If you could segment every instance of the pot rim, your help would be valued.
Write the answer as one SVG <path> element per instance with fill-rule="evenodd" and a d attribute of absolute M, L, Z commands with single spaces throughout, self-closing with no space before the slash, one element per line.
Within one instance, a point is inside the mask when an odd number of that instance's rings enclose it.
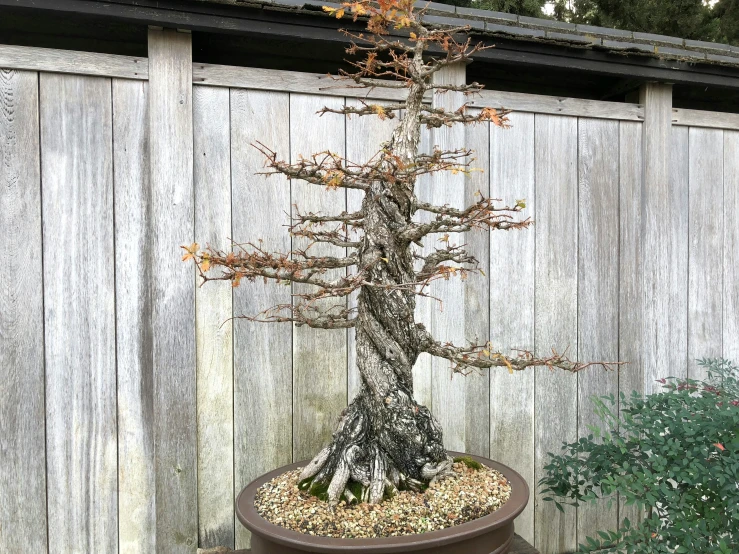
<path fill-rule="evenodd" d="M 529 488 L 522 476 L 509 467 L 484 457 L 450 451 L 452 457 L 467 456 L 503 474 L 511 485 L 511 496 L 501 508 L 483 517 L 458 525 L 427 533 L 391 537 L 350 539 L 314 536 L 295 531 L 273 524 L 260 516 L 254 505 L 254 499 L 257 489 L 270 480 L 286 472 L 306 465 L 309 460 L 284 466 L 261 476 L 245 487 L 239 495 L 236 502 L 236 511 L 239 521 L 253 533 L 284 546 L 294 547 L 313 552 L 331 553 L 338 552 L 362 552 L 368 554 L 378 554 L 396 552 L 402 547 L 404 552 L 438 547 L 468 539 L 487 533 L 509 524 L 523 511 L 529 501 Z"/>

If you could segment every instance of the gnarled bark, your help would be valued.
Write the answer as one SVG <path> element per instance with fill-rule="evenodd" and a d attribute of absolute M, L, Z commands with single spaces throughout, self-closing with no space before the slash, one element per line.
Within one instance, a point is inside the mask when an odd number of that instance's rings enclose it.
<path fill-rule="evenodd" d="M 351 481 L 362 486 L 361 500 L 377 503 L 398 488 L 420 490 L 428 482 L 447 476 L 451 471 L 452 461 L 444 449 L 442 429 L 429 410 L 415 401 L 413 395 L 412 369 L 419 355 L 418 332 L 414 318 L 416 275 L 409 241 L 400 240 L 397 233 L 411 222 L 414 198 L 413 189 L 405 185 L 377 181 L 372 183 L 363 200 L 364 234 L 359 253 L 359 266 L 367 269 L 367 282 L 390 285 L 386 287 L 362 287 L 359 294 L 356 333 L 357 364 L 362 380 L 361 390 L 342 415 L 331 444 L 319 453 L 303 471 L 301 481 L 310 480 L 314 491 L 327 487 L 328 501 L 336 505 L 342 497 L 353 502 L 355 495 L 347 488 Z M 390 143 L 393 153 L 408 164 L 416 157 L 420 138 L 419 114 L 425 89 L 423 83 L 410 86 L 405 115 L 393 133 Z M 419 49 L 417 63 L 422 63 Z"/>

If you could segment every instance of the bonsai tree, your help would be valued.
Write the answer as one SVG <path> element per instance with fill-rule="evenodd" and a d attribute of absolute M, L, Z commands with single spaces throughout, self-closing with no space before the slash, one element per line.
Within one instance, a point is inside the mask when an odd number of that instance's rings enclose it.
<path fill-rule="evenodd" d="M 254 145 L 265 155 L 267 171 L 330 189 L 356 189 L 364 193 L 361 209 L 355 213 L 323 214 L 294 212 L 289 232 L 310 242 L 306 248 L 285 252 L 268 252 L 257 242 L 236 245 L 232 253 L 189 246 L 183 259 L 194 259 L 203 281 L 228 280 L 236 287 L 241 280 L 268 279 L 281 283 L 296 283 L 292 305 L 277 306 L 249 319 L 264 322 L 285 322 L 325 329 L 356 328 L 357 363 L 362 382 L 361 389 L 342 414 L 332 441 L 302 470 L 301 483 L 327 495 L 329 503 L 358 500 L 351 490 L 361 490 L 361 499 L 375 504 L 398 487 L 417 490 L 450 474 L 453 461 L 444 448 L 442 428 L 428 409 L 414 400 L 412 369 L 421 352 L 449 360 L 455 371 L 501 367 L 513 371 L 541 365 L 576 372 L 587 366 L 557 354 L 543 360 L 526 351 L 512 358 L 491 350 L 489 344 L 459 345 L 438 342 L 414 317 L 416 296 L 427 295 L 429 282 L 475 271 L 477 261 L 462 248 L 443 241 L 447 246 L 422 256 L 413 245 L 421 245 L 428 237 L 461 233 L 475 229 L 510 230 L 527 228 L 533 221 L 518 217 L 526 204 L 521 200 L 511 206 L 498 206 L 493 199 L 483 197 L 466 208 L 435 205 L 418 200 L 415 188 L 419 176 L 442 171 L 470 171 L 470 150 L 419 152 L 421 128 L 486 122 L 505 127 L 505 113 L 488 108 L 471 114 L 464 105 L 453 113 L 424 104 L 425 95 L 456 91 L 471 95 L 483 89 L 478 83 L 459 85 L 433 83 L 432 76 L 447 65 L 466 62 L 485 46 L 471 43 L 466 27 L 433 30 L 422 23 L 423 10 L 415 11 L 413 0 L 359 0 L 324 9 L 337 17 L 366 18 L 369 35 L 344 31 L 353 41 L 347 53 L 363 57 L 351 63 L 354 72 L 342 71 L 336 78 L 350 80 L 353 87 L 384 88 L 406 91 L 404 101 L 384 105 L 365 103 L 340 109 L 325 108 L 318 113 L 399 119 L 391 137 L 369 161 L 351 161 L 327 150 L 289 164 L 260 142 Z M 312 254 L 314 244 L 334 245 L 350 252 L 344 257 Z M 355 309 L 347 309 L 346 298 L 358 290 L 358 301 Z M 413 220 L 418 211 L 432 214 L 424 224 Z"/>

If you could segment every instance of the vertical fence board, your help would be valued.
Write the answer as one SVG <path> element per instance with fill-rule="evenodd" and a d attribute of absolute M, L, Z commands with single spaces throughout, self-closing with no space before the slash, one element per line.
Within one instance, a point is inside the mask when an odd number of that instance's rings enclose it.
<path fill-rule="evenodd" d="M 724 287 L 723 296 L 724 307 L 723 312 L 723 356 L 739 364 L 739 279 L 736 274 L 739 263 L 739 202 L 739 132 L 731 131 L 724 131 L 724 234 L 723 259 L 723 283 Z"/>
<path fill-rule="evenodd" d="M 466 380 L 460 375 L 452 374 L 449 361 L 435 357 L 431 359 L 432 404 L 431 409 L 444 431 L 444 443 L 446 448 L 457 451 L 464 451 L 466 447 Z M 455 277 L 448 280 L 436 280 L 427 290 L 440 301 L 431 315 L 431 332 L 435 339 L 444 342 L 449 341 L 457 345 L 466 344 L 467 335 L 464 317 L 465 283 Z M 457 208 L 463 208 L 465 197 L 465 178 L 463 174 L 454 175 L 449 172 L 439 172 L 432 175 L 430 182 L 431 203 L 442 206 L 447 204 Z M 433 145 L 442 150 L 453 150 L 465 147 L 465 129 L 461 124 L 432 130 L 430 135 Z M 462 63 L 443 68 L 433 75 L 434 82 L 448 84 L 465 83 L 465 67 Z M 464 94 L 453 92 L 434 94 L 432 100 L 433 107 L 453 112 L 465 103 Z M 452 233 L 447 243 L 438 242 L 442 237 L 436 234 L 428 235 L 424 240 L 431 249 L 464 244 L 466 237 L 460 234 Z"/>
<path fill-rule="evenodd" d="M 305 326 L 293 329 L 293 384 L 294 398 L 293 455 L 296 460 L 308 459 L 313 456 L 329 441 L 339 416 L 347 403 L 347 360 L 346 333 L 338 330 L 312 329 Z M 344 119 L 327 115 L 319 118 L 316 112 L 325 106 L 340 109 L 343 105 L 343 98 L 335 98 L 294 94 L 290 98 L 290 156 L 292 161 L 297 161 L 301 155 L 307 158 L 313 153 L 327 150 L 344 156 L 345 138 Z M 293 180 L 291 197 L 293 205 L 303 213 L 311 212 L 329 214 L 340 213 L 346 209 L 346 197 L 344 189 L 329 191 L 324 187 Z M 311 250 L 313 256 L 328 255 L 343 256 L 346 250 L 324 244 L 317 244 Z M 293 249 L 306 247 L 305 239 L 293 239 Z M 330 300 L 319 304 L 327 306 L 343 303 L 343 300 Z M 293 290 L 297 293 L 308 290 L 305 286 L 294 285 Z M 338 269 L 325 274 L 338 276 Z"/>
<path fill-rule="evenodd" d="M 156 543 L 155 516 L 155 475 L 154 470 L 155 450 L 153 432 L 153 382 L 151 318 L 152 307 L 149 283 L 151 278 L 149 239 L 149 220 L 150 194 L 149 188 L 148 111 L 147 83 L 121 79 L 113 79 L 113 134 L 115 222 L 116 328 L 118 427 L 119 550 L 121 554 L 132 554 L 155 551 Z"/>
<path fill-rule="evenodd" d="M 657 217 L 662 229 L 658 232 L 654 229 L 655 221 L 641 221 L 650 232 L 657 232 L 656 236 L 648 235 L 654 240 L 662 240 L 668 244 L 667 271 L 664 281 L 652 281 L 663 277 L 653 274 L 645 274 L 645 281 L 658 292 L 655 300 L 665 302 L 666 312 L 648 312 L 654 315 L 661 314 L 657 322 L 662 343 L 657 347 L 663 364 L 651 368 L 659 372 L 650 374 L 645 370 L 645 394 L 662 390 L 656 379 L 668 376 L 687 377 L 688 335 L 688 305 L 689 211 L 687 207 L 689 195 L 689 128 L 673 127 L 670 148 L 669 188 L 660 194 L 666 195 L 666 213 L 658 216 L 647 207 L 643 218 Z M 654 243 L 645 243 L 642 253 L 645 267 L 649 266 L 650 248 L 654 248 Z M 647 205 L 650 201 L 665 202 L 663 198 L 656 199 L 647 192 L 642 200 Z M 649 355 L 647 350 L 658 346 L 655 344 L 645 344 L 645 356 Z M 645 296 L 645 309 L 650 310 L 649 297 Z M 646 182 L 643 190 L 647 190 L 649 186 Z"/>
<path fill-rule="evenodd" d="M 577 118 L 536 115 L 536 231 L 535 339 L 537 355 L 550 356 L 552 347 L 561 352 L 568 348 L 574 354 L 577 350 L 577 255 L 578 251 L 577 160 Z M 577 376 L 544 368 L 536 368 L 535 399 L 535 431 L 536 449 L 535 484 L 543 475 L 543 467 L 547 462 L 547 452 L 559 452 L 562 441 L 573 442 L 577 437 Z M 537 493 L 535 509 L 536 537 L 535 546 L 544 554 L 551 554 L 572 550 L 576 545 L 576 514 L 574 509 L 561 514 L 551 502 L 543 502 Z"/>
<path fill-rule="evenodd" d="M 149 61 L 150 65 L 149 100 L 151 215 L 152 252 L 156 270 L 152 272 L 152 333 L 154 380 L 154 432 L 155 442 L 157 551 L 169 554 L 194 553 L 197 546 L 197 480 L 195 306 L 195 273 L 192 264 L 182 263 L 180 246 L 194 241 L 193 134 L 191 35 L 172 31 L 149 30 Z"/>
<path fill-rule="evenodd" d="M 456 309 L 464 310 L 464 323 L 466 331 L 466 338 L 478 344 L 483 344 L 489 340 L 490 335 L 489 316 L 490 295 L 489 258 L 490 245 L 489 230 L 473 230 L 465 235 L 466 250 L 478 260 L 479 266 L 485 274 L 473 274 L 463 283 L 465 303 Z M 473 372 L 465 377 L 465 452 L 477 455 L 488 456 L 490 449 L 490 370 L 486 370 L 479 372 Z M 490 182 L 489 163 L 489 154 L 490 132 L 488 123 L 466 127 L 465 147 L 473 151 L 472 167 L 477 169 L 465 177 L 465 190 L 463 206 L 469 206 L 480 200 L 480 194 L 489 197 Z"/>
<path fill-rule="evenodd" d="M 535 251 L 536 227 L 527 230 L 512 232 L 493 232 L 490 236 L 490 260 L 488 272 L 490 280 L 490 339 L 494 348 L 499 349 L 505 354 L 514 353 L 514 349 L 534 351 L 535 283 Z M 490 377 L 490 456 L 518 471 L 531 486 L 529 504 L 516 521 L 516 532 L 530 543 L 534 541 L 534 394 L 535 369 L 509 374 L 505 369 L 492 369 Z M 534 114 L 514 113 L 510 117 L 512 127 L 506 130 L 490 125 L 490 196 L 509 204 L 523 198 L 528 205 L 522 216 L 535 218 L 535 118 Z"/>
<path fill-rule="evenodd" d="M 432 385 L 432 357 L 426 353 L 421 353 L 418 358 L 413 368 L 413 376 L 414 396 L 417 402 L 431 409 L 433 408 Z M 427 329 L 431 330 L 432 313 L 438 308 L 436 301 L 430 298 L 417 296 L 416 300 L 415 321 L 424 325 Z M 429 202 L 433 201 L 431 179 L 431 175 L 423 175 L 418 178 L 416 186 L 416 196 L 421 201 Z M 431 131 L 422 126 L 421 133 L 421 139 L 419 149 L 420 153 L 429 153 L 433 148 Z M 421 247 L 411 246 L 420 255 L 424 256 L 430 254 L 434 249 L 433 240 L 426 239 Z M 419 211 L 414 216 L 414 221 L 421 223 L 431 221 L 431 213 Z M 416 267 L 419 271 L 423 263 L 418 259 Z"/>
<path fill-rule="evenodd" d="M 2 376 L 0 384 L 0 491 L 0 552 L 46 551 L 46 480 L 44 362 L 44 324 L 42 274 L 41 199 L 39 165 L 38 73 L 33 72 L 0 70 L 0 230 L 0 365 Z"/>
<path fill-rule="evenodd" d="M 236 495 L 252 480 L 264 473 L 291 462 L 293 441 L 292 384 L 292 329 L 290 324 L 264 324 L 236 320 L 234 329 L 235 489 Z M 285 227 L 289 222 L 290 202 L 290 183 L 280 175 L 267 176 L 255 174 L 263 169 L 265 158 L 252 145 L 257 139 L 278 153 L 282 160 L 289 157 L 289 94 L 263 91 L 231 90 L 231 147 L 233 226 L 234 240 L 240 243 L 263 240 L 262 246 L 269 251 L 290 252 L 290 237 Z M 243 281 L 234 292 L 234 315 L 253 316 L 272 306 L 290 304 L 290 287 L 257 280 L 253 282 Z M 249 533 L 236 521 L 236 548 L 246 548 L 249 544 Z"/>
<path fill-rule="evenodd" d="M 619 212 L 620 230 L 619 253 L 619 360 L 629 363 L 618 370 L 619 392 L 631 397 L 632 391 L 644 392 L 644 377 L 642 357 L 642 321 L 643 301 L 642 284 L 643 278 L 641 257 L 642 253 L 642 173 L 643 169 L 642 154 L 642 123 L 621 122 L 619 152 L 620 202 Z M 637 523 L 641 515 L 639 509 L 632 505 L 627 507 L 623 500 L 619 506 L 619 524 L 625 518 Z"/>
<path fill-rule="evenodd" d="M 579 123 L 579 198 L 578 321 L 578 359 L 585 361 L 597 360 L 618 361 L 619 252 L 619 122 L 580 118 Z M 586 436 L 591 433 L 590 427 L 602 427 L 600 420 L 593 412 L 591 396 L 618 395 L 618 374 L 595 367 L 578 375 L 578 436 Z M 617 503 L 610 498 L 578 508 L 578 542 L 585 542 L 585 537 L 597 537 L 597 531 L 617 528 Z"/>
<path fill-rule="evenodd" d="M 232 307 L 232 288 L 229 282 L 216 281 L 197 288 L 195 297 L 197 381 L 198 511 L 199 546 L 205 548 L 220 546 L 234 547 L 233 418 L 233 364 Z M 231 229 L 230 106 L 229 90 L 225 88 L 198 86 L 193 89 L 195 236 L 203 248 L 207 244 L 219 250 L 230 251 Z"/>
<path fill-rule="evenodd" d="M 723 262 L 716 254 L 723 251 L 724 234 L 723 223 L 723 191 L 724 131 L 700 128 L 689 128 L 689 208 L 688 331 L 688 378 L 699 379 L 705 376 L 705 370 L 698 367 L 696 360 L 700 358 L 711 358 L 720 357 L 722 353 L 723 302 Z M 683 207 L 686 201 L 683 197 Z"/>
<path fill-rule="evenodd" d="M 382 142 L 388 141 L 399 119 L 391 119 L 381 120 L 376 116 L 346 116 L 346 157 L 348 161 L 360 164 L 368 162 L 380 151 Z M 356 365 L 355 334 L 354 329 L 347 329 L 348 345 L 348 399 L 351 401 L 357 393 L 361 384 L 360 374 Z M 351 213 L 360 210 L 364 195 L 363 191 L 347 189 L 347 212 Z M 350 308 L 356 306 L 358 293 L 353 293 L 348 300 Z M 354 241 L 362 236 L 360 232 L 350 230 L 349 235 Z M 362 106 L 361 102 L 356 99 L 347 99 L 347 105 Z M 347 268 L 347 274 L 352 274 L 358 271 L 356 267 Z M 325 117 L 339 117 L 336 115 L 326 115 Z"/>
<path fill-rule="evenodd" d="M 115 322 L 113 220 L 111 83 L 110 79 L 42 74 L 40 80 L 43 211 L 45 338 L 46 343 L 48 523 L 51 534 L 50 552 L 78 553 L 87 552 L 118 552 Z"/>

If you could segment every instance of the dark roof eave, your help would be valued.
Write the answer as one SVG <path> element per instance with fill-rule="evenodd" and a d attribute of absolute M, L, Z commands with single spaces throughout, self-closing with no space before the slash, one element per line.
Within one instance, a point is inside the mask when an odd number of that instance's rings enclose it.
<path fill-rule="evenodd" d="M 286 38 L 344 44 L 348 44 L 347 38 L 336 30 L 352 25 L 345 20 L 340 21 L 306 9 L 291 9 L 285 6 L 291 0 L 280 0 L 281 7 L 236 5 L 187 0 L 39 0 L 0 0 L 0 8 L 9 7 L 60 14 L 91 15 L 146 25 L 169 27 L 216 33 L 245 34 L 279 39 Z M 479 35 L 483 41 L 495 44 L 494 48 L 479 53 L 475 58 L 481 62 L 490 61 L 539 67 L 554 67 L 603 75 L 684 84 L 702 85 L 739 89 L 739 68 L 717 64 L 695 63 L 644 55 L 634 52 L 620 52 L 580 47 L 542 40 L 524 40 L 501 33 Z M 295 0 L 295 6 L 302 6 L 303 2 Z"/>

